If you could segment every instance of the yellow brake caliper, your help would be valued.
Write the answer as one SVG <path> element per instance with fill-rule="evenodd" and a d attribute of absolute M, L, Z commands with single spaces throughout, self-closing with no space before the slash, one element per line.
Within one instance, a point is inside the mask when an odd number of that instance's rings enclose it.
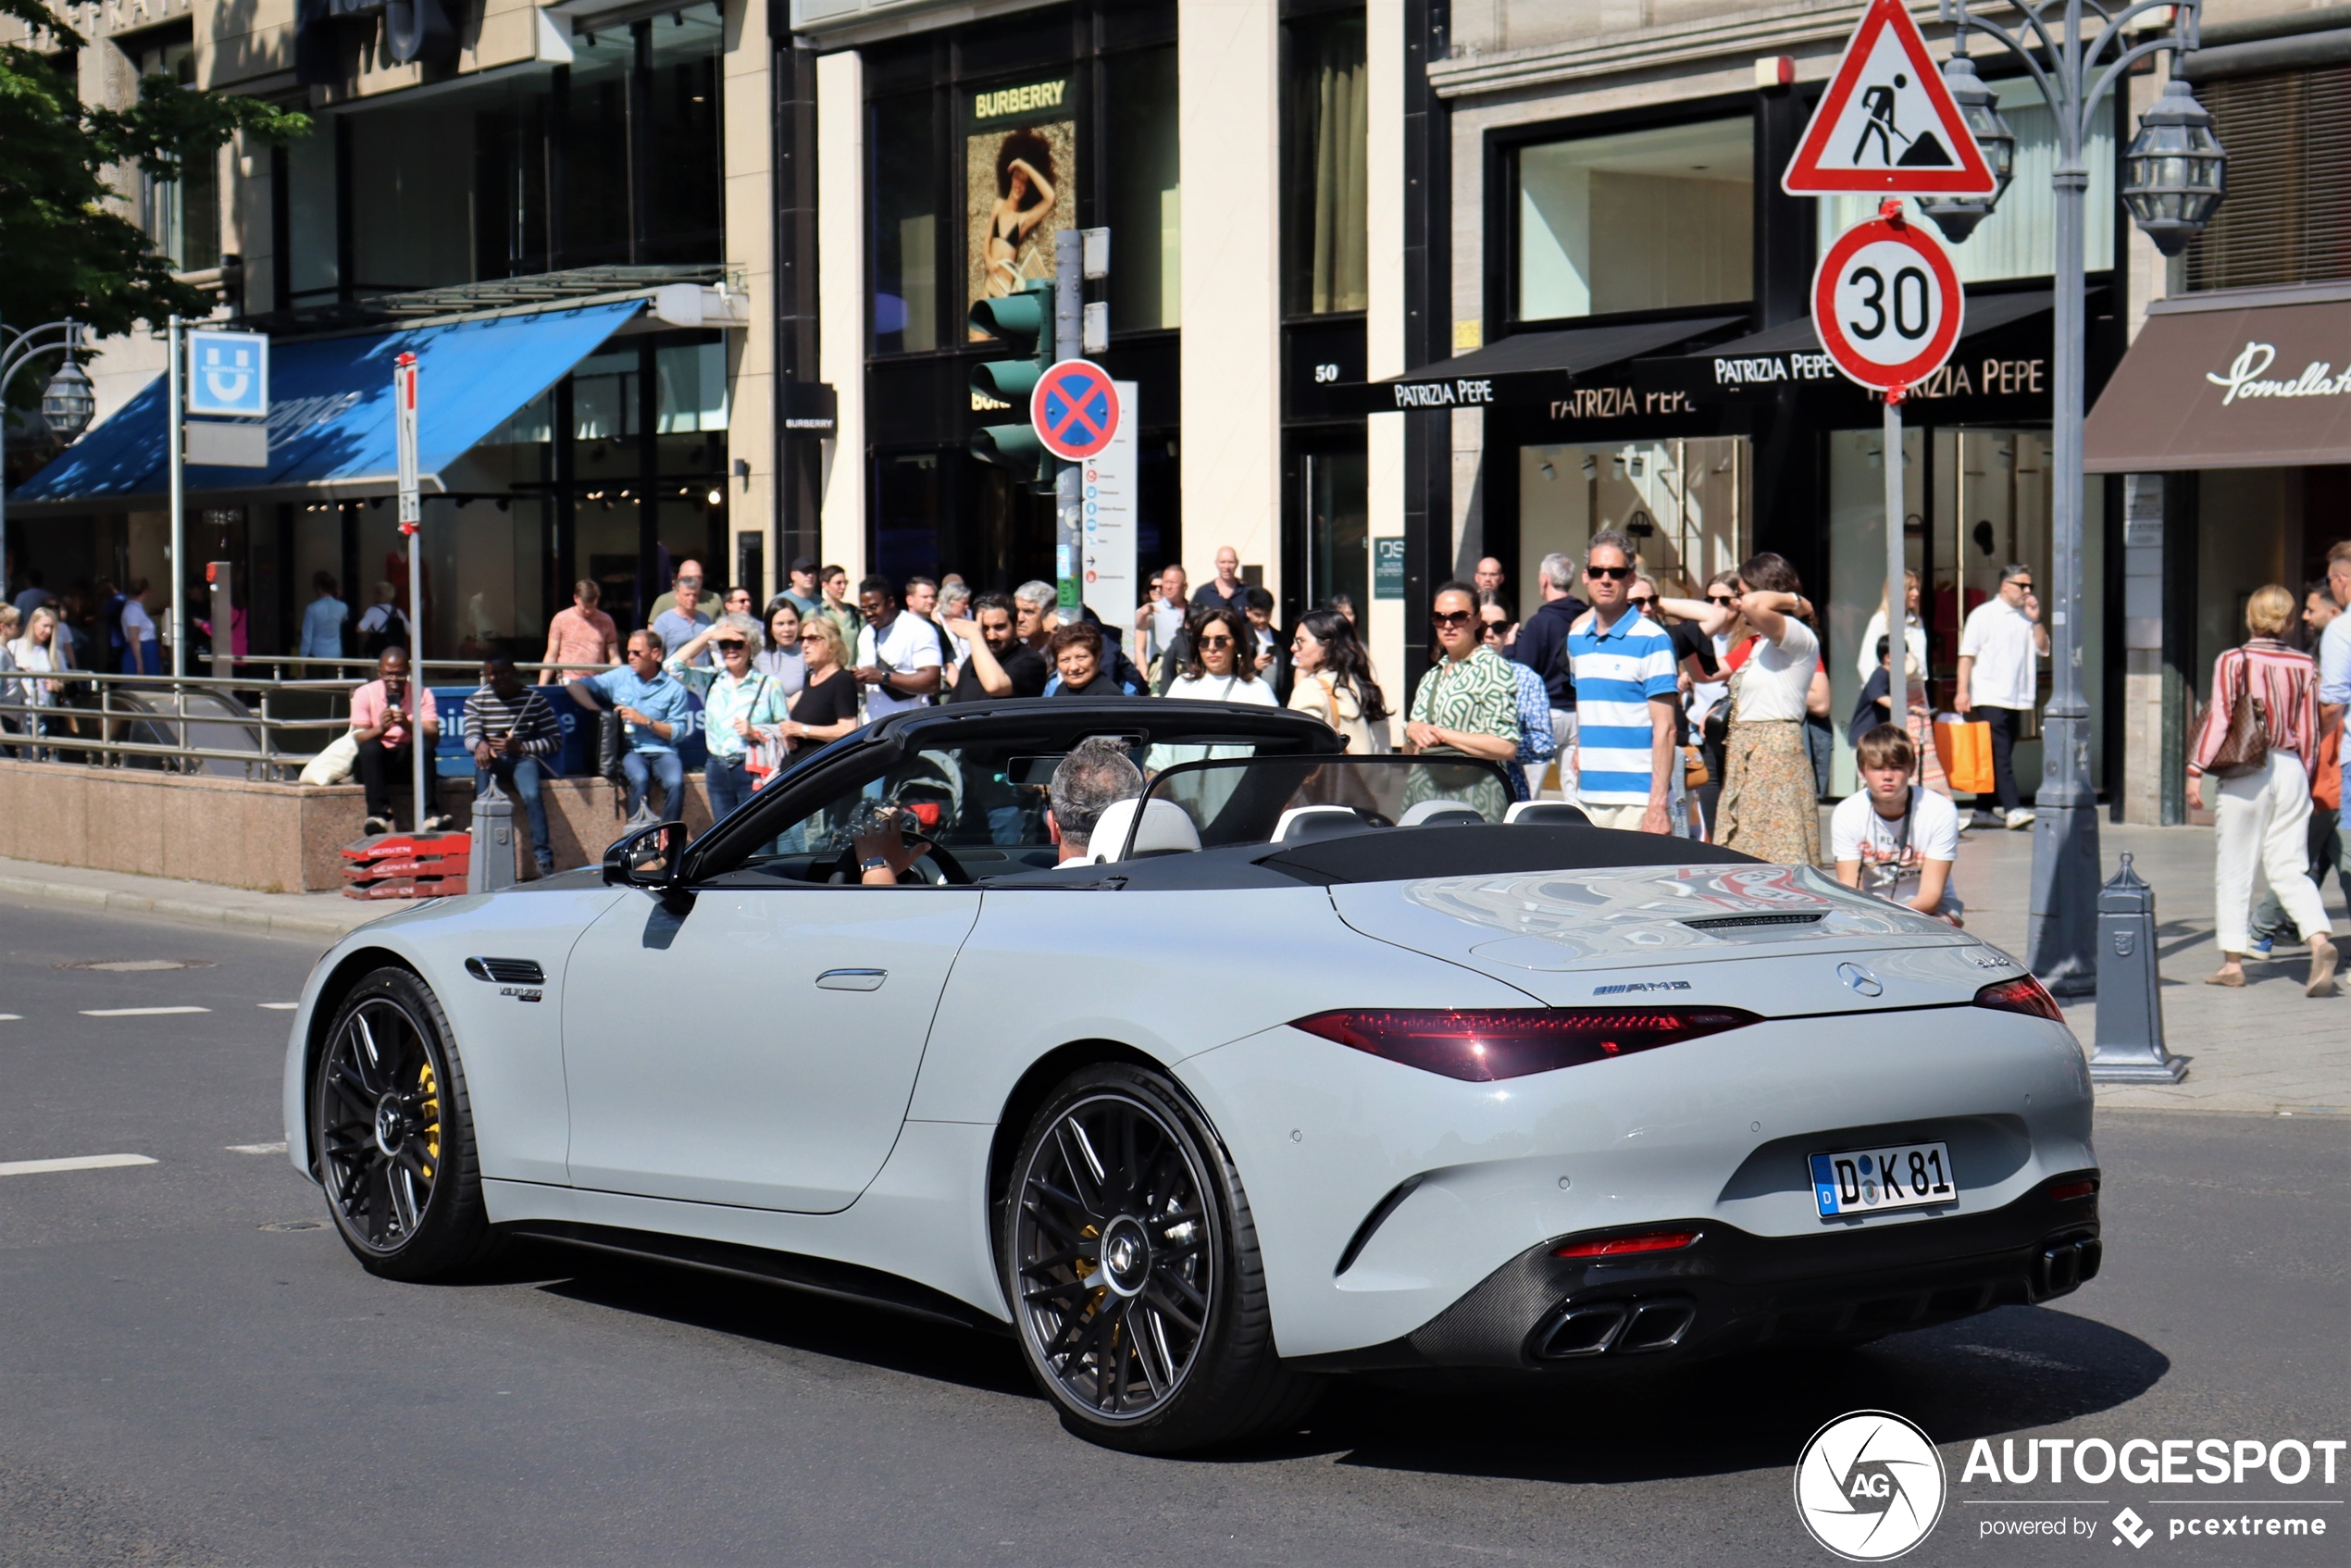
<path fill-rule="evenodd" d="M 424 1133 L 427 1161 L 423 1174 L 428 1180 L 432 1179 L 438 1161 L 440 1146 L 439 1107 L 436 1078 L 429 1060 L 421 1066 L 419 1081 L 420 1102 L 419 1114 L 426 1123 Z"/>

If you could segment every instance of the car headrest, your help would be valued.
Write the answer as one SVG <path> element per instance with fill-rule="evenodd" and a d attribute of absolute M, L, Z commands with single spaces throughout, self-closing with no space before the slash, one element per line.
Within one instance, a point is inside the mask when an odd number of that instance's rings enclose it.
<path fill-rule="evenodd" d="M 1474 825 L 1483 823 L 1485 819 L 1473 808 L 1458 801 L 1437 799 L 1418 803 L 1407 808 L 1398 821 L 1399 827 Z"/>
<path fill-rule="evenodd" d="M 1288 843 L 1366 829 L 1371 826 L 1354 808 L 1327 804 L 1290 808 L 1285 811 L 1277 821 L 1270 841 L 1277 843 Z"/>
<path fill-rule="evenodd" d="M 1130 852 L 1126 851 L 1126 841 L 1140 801 L 1129 799 L 1113 803 L 1104 810 L 1088 840 L 1088 864 L 1106 864 L 1124 852 L 1139 857 L 1146 854 L 1195 851 L 1200 848 L 1198 831 L 1189 815 L 1176 803 L 1163 799 L 1151 800 Z"/>
<path fill-rule="evenodd" d="M 1513 803 L 1506 811 L 1505 823 L 1556 827 L 1592 827 L 1589 816 L 1577 805 L 1563 802 L 1529 802 Z"/>

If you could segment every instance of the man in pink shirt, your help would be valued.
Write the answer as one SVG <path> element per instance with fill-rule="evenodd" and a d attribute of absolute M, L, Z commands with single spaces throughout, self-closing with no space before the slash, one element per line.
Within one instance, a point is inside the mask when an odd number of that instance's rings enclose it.
<path fill-rule="evenodd" d="M 358 686 L 351 699 L 352 735 L 357 744 L 355 769 L 365 789 L 367 818 L 363 831 L 370 836 L 392 829 L 391 798 L 394 781 L 404 781 L 410 773 L 412 734 L 420 730 L 428 753 L 437 745 L 439 723 L 431 691 L 410 681 L 407 651 L 396 646 L 385 650 L 379 657 L 379 679 Z"/>
<path fill-rule="evenodd" d="M 550 622 L 548 642 L 539 680 L 540 685 L 561 685 L 566 680 L 593 671 L 559 671 L 557 666 L 610 666 L 620 662 L 619 641 L 614 621 L 598 608 L 602 591 L 593 579 L 582 579 L 576 584 L 574 606 L 558 613 Z"/>

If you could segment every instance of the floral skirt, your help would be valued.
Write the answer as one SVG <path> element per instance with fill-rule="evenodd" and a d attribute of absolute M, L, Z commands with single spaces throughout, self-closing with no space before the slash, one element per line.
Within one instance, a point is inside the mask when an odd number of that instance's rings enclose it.
<path fill-rule="evenodd" d="M 1821 850 L 1815 776 L 1806 749 L 1801 721 L 1733 721 L 1727 729 L 1725 780 L 1718 809 L 1721 845 L 1770 862 L 1817 866 Z"/>

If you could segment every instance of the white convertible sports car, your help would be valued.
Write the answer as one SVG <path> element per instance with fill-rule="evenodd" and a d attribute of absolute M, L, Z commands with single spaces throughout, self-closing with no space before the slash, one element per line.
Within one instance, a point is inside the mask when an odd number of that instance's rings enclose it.
<path fill-rule="evenodd" d="M 1325 725 L 1291 712 L 1184 702 L 1051 700 L 953 706 L 892 716 L 808 757 L 695 841 L 669 823 L 617 843 L 602 868 L 416 907 L 356 930 L 320 960 L 295 1015 L 283 1087 L 289 1149 L 365 1267 L 404 1280 L 452 1276 L 519 1234 L 752 1276 L 1012 1333 L 1070 1428 L 1100 1443 L 1158 1452 L 1229 1441 L 1296 1416 L 1331 1374 L 1422 1367 L 1511 1368 L 1536 1377 L 1768 1347 L 1854 1341 L 2071 1291 L 2100 1261 L 2090 1090 L 2082 1053 L 2044 989 L 2005 954 L 1959 931 L 1796 869 L 1686 841 L 1589 828 L 1571 807 L 1511 808 L 1499 769 L 1464 757 L 1346 757 Z M 1151 780 L 1145 797 L 1104 811 L 1084 863 L 1059 865 L 1044 812 L 1059 759 L 1096 737 L 1122 744 Z M 881 809 L 929 847 L 894 887 L 863 885 L 851 838 Z"/>

